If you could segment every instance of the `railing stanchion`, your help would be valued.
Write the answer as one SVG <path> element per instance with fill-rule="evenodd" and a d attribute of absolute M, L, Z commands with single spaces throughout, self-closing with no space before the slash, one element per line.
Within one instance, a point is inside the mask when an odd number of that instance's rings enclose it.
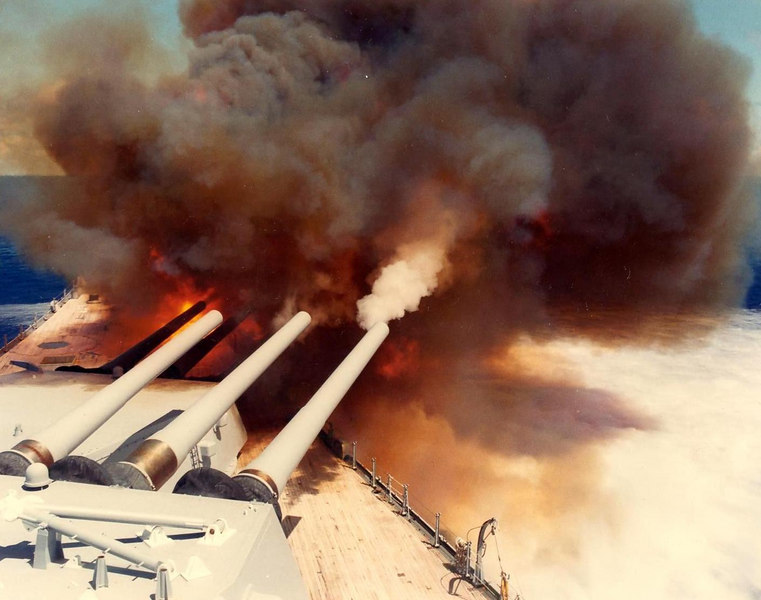
<path fill-rule="evenodd" d="M 466 545 L 465 569 L 464 577 L 469 580 L 471 579 L 471 566 L 472 541 L 468 541 Z"/>

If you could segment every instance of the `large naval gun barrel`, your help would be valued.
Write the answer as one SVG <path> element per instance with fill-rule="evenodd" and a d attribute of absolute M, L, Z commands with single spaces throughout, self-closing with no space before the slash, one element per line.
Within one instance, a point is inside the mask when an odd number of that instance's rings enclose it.
<path fill-rule="evenodd" d="M 205 337 L 188 352 L 180 358 L 163 373 L 159 377 L 174 379 L 184 379 L 190 371 L 208 355 L 218 344 L 235 330 L 245 319 L 248 315 L 248 313 L 238 315 L 226 318 L 222 324 Z"/>
<path fill-rule="evenodd" d="M 214 309 L 181 332 L 117 380 L 102 389 L 82 405 L 72 410 L 54 424 L 31 438 L 21 441 L 11 449 L 0 453 L 0 474 L 22 475 L 30 464 L 40 462 L 49 466 L 70 453 L 110 418 L 131 398 L 160 374 L 222 321 L 222 315 Z"/>
<path fill-rule="evenodd" d="M 307 312 L 300 312 L 273 335 L 224 379 L 188 409 L 178 416 L 168 425 L 146 440 L 124 460 L 108 467 L 118 485 L 139 489 L 159 489 L 176 471 L 179 465 L 192 449 L 246 390 L 304 330 L 312 320 Z"/>
<path fill-rule="evenodd" d="M 255 499 L 271 503 L 277 506 L 277 498 L 291 474 L 300 462 L 334 410 L 388 335 L 389 329 L 386 323 L 378 323 L 371 328 L 308 402 L 300 410 L 258 457 L 253 460 L 233 479 L 243 487 L 249 499 Z"/>

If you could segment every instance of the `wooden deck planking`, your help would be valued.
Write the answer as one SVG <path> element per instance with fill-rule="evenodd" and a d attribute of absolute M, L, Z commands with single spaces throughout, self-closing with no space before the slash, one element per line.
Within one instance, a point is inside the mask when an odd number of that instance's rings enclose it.
<path fill-rule="evenodd" d="M 453 596 L 448 593 L 450 581 L 457 577 L 444 565 L 448 558 L 430 545 L 430 540 L 397 512 L 382 494 L 374 494 L 358 473 L 331 455 L 321 442 L 315 442 L 284 490 L 281 499 L 285 528 L 289 542 L 312 600 L 394 599 L 407 600 L 448 598 L 485 599 L 487 595 L 462 581 Z M 264 443 L 250 443 L 243 456 L 253 456 Z"/>

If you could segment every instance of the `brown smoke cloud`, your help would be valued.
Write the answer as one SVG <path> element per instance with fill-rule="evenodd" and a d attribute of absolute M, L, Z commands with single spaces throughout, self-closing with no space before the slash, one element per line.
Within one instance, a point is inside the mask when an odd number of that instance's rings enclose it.
<path fill-rule="evenodd" d="M 65 172 L 80 178 L 77 192 L 34 201 L 9 201 L 2 224 L 27 252 L 71 277 L 80 276 L 115 302 L 147 311 L 181 292 L 208 298 L 229 312 L 250 308 L 259 323 L 277 322 L 297 308 L 311 311 L 322 328 L 297 352 L 302 380 L 321 379 L 355 338 L 343 334 L 357 319 L 357 302 L 364 298 L 363 325 L 418 309 L 393 326 L 399 367 L 365 380 L 340 418 L 379 447 L 389 432 L 378 424 L 401 397 L 411 399 L 398 411 L 445 422 L 455 438 L 509 455 L 544 460 L 548 472 L 564 471 L 568 486 L 540 486 L 550 516 L 558 500 L 578 502 L 593 470 L 593 445 L 621 429 L 654 425 L 627 411 L 620 400 L 588 389 L 570 377 L 527 376 L 493 369 L 493 357 L 523 333 L 541 337 L 573 332 L 613 343 L 622 339 L 648 342 L 663 315 L 713 314 L 740 302 L 745 281 L 741 244 L 752 208 L 740 184 L 751 144 L 743 88 L 749 68 L 725 48 L 703 37 L 680 0 L 366 0 L 183 0 L 179 14 L 193 43 L 188 72 L 147 84 L 138 72 L 148 60 L 143 27 L 138 21 L 79 23 L 49 41 L 53 82 L 30 108 L 38 139 Z M 435 429 L 410 416 L 422 446 L 435 438 Z M 272 376 L 264 384 L 279 390 L 281 377 Z M 403 367 L 411 346 L 415 367 Z"/>
<path fill-rule="evenodd" d="M 195 43 L 187 76 L 169 77 L 149 88 L 135 73 L 150 60 L 145 28 L 138 22 L 78 22 L 50 41 L 47 55 L 58 80 L 33 107 L 38 139 L 67 174 L 86 176 L 85 192 L 53 210 L 65 221 L 124 241 L 139 267 L 121 276 L 146 289 L 145 303 L 155 303 L 163 274 L 215 292 L 225 304 L 244 304 L 274 316 L 286 302 L 316 311 L 326 324 L 353 321 L 356 300 L 367 292 L 368 279 L 415 242 L 437 247 L 438 256 L 448 284 L 434 303 L 460 297 L 458 285 L 478 289 L 479 304 L 503 313 L 496 331 L 532 325 L 524 316 L 559 307 L 585 311 L 599 307 L 655 312 L 724 306 L 737 300 L 740 259 L 737 248 L 748 211 L 736 184 L 748 154 L 747 106 L 741 94 L 746 66 L 719 45 L 701 38 L 680 2 L 481 2 L 474 6 L 442 1 L 368 3 L 339 0 L 319 2 L 183 2 L 180 14 Z M 117 302 L 125 292 L 101 266 L 73 272 L 108 290 Z M 88 39 L 86 51 L 72 39 Z"/>

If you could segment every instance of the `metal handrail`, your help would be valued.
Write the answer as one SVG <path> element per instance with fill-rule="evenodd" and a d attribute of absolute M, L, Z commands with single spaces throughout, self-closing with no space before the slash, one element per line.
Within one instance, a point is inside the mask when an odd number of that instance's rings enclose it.
<path fill-rule="evenodd" d="M 429 534 L 432 538 L 431 546 L 440 549 L 453 561 L 456 560 L 457 550 L 454 544 L 456 536 L 447 531 L 448 536 L 442 534 L 443 529 L 440 522 L 441 513 L 435 512 L 436 521 L 432 524 L 425 519 L 419 510 L 412 507 L 408 491 L 408 486 L 395 478 L 389 473 L 385 473 L 378 471 L 376 459 L 372 458 L 375 474 L 375 481 L 373 481 L 373 471 L 367 467 L 357 455 L 357 442 L 351 443 L 349 452 L 344 453 L 343 449 L 346 445 L 332 435 L 328 432 L 322 431 L 323 441 L 333 450 L 340 450 L 341 458 L 362 475 L 368 482 L 373 492 L 387 499 L 389 503 L 400 508 L 399 514 L 403 516 Z M 473 581 L 471 577 L 466 577 L 494 597 L 501 598 L 500 591 L 492 584 L 485 580 Z M 432 509 L 426 509 L 432 513 Z"/>
<path fill-rule="evenodd" d="M 15 337 L 10 340 L 4 339 L 2 347 L 0 347 L 0 354 L 4 354 L 8 352 L 24 339 L 32 333 L 54 313 L 52 305 L 64 304 L 73 297 L 74 288 L 66 288 L 60 296 L 52 299 L 48 310 L 40 316 L 35 315 L 33 322 L 24 328 L 23 326 L 19 326 L 19 332 Z"/>

